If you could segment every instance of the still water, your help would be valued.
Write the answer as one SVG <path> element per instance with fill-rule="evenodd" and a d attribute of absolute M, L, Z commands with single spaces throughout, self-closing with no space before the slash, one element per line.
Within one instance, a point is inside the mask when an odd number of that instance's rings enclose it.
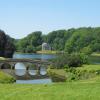
<path fill-rule="evenodd" d="M 39 59 L 46 60 L 50 59 L 55 58 L 55 55 L 45 54 L 15 54 L 14 53 L 13 58 L 19 58 L 20 60 L 20 58 L 35 59 Z M 45 84 L 52 83 L 52 81 L 49 77 L 48 79 L 42 79 L 28 80 L 16 80 L 16 83 L 19 84 Z M 26 72 L 26 68 L 24 64 L 22 63 L 17 63 L 15 66 L 15 74 L 19 76 L 23 76 Z M 41 67 L 40 72 L 41 75 L 45 75 L 47 73 L 45 67 Z M 32 75 L 36 75 L 36 70 L 32 69 L 29 69 L 29 74 Z"/>
<path fill-rule="evenodd" d="M 89 63 L 94 64 L 100 64 L 100 56 L 90 56 L 89 59 Z"/>
<path fill-rule="evenodd" d="M 16 80 L 16 83 L 19 84 L 47 84 L 52 83 L 52 80 L 50 79 L 37 79 L 33 80 Z"/>
<path fill-rule="evenodd" d="M 56 55 L 46 54 L 16 54 L 16 52 L 13 56 L 13 58 L 23 58 L 36 59 L 45 59 L 43 60 L 51 59 L 56 57 Z M 100 64 L 100 56 L 90 56 L 89 58 L 89 62 L 92 64 Z"/>
<path fill-rule="evenodd" d="M 45 60 L 55 58 L 55 55 L 47 54 L 16 54 L 16 52 L 13 56 L 13 58 L 23 58 L 36 59 L 44 59 Z"/>

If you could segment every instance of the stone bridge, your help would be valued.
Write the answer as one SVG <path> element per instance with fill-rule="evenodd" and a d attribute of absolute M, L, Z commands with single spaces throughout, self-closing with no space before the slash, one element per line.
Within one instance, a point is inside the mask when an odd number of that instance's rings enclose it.
<path fill-rule="evenodd" d="M 13 76 L 17 79 L 31 79 L 44 78 L 48 77 L 47 73 L 47 69 L 50 64 L 51 66 L 51 62 L 50 62 L 46 60 L 40 60 L 26 59 L 7 59 L 3 60 L 0 60 L 0 70 L 4 71 L 4 72 L 9 74 Z"/>

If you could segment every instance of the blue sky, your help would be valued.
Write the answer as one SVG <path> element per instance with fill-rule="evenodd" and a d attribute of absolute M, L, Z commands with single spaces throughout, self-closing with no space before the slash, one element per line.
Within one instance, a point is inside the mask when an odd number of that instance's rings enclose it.
<path fill-rule="evenodd" d="M 34 31 L 42 31 L 44 35 L 45 34 L 49 33 L 51 31 L 55 30 L 73 28 L 82 27 L 86 26 L 87 27 L 91 26 L 94 27 L 99 27 L 100 25 L 100 0 L 0 0 L 0 29 L 4 30 L 4 31 L 12 37 L 17 38 L 22 38 L 26 36 L 30 33 Z"/>

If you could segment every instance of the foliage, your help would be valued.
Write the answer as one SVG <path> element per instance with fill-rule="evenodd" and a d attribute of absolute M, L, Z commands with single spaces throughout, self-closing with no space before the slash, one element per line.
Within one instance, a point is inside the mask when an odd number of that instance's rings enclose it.
<path fill-rule="evenodd" d="M 76 53 L 71 53 L 73 54 L 64 54 L 60 55 L 54 59 L 53 59 L 52 63 L 53 61 L 53 66 L 57 68 L 64 68 L 65 65 L 68 65 L 70 67 L 75 67 L 82 66 L 84 64 L 88 63 L 88 57 L 86 55 L 79 53 L 80 54 Z"/>
<path fill-rule="evenodd" d="M 25 53 L 35 53 L 36 51 L 36 50 L 40 49 L 39 45 L 40 46 L 42 42 L 42 36 L 41 38 L 42 32 L 38 31 L 37 31 L 35 32 L 34 32 L 30 34 L 26 37 L 22 39 L 19 40 L 16 44 L 17 51 Z"/>
<path fill-rule="evenodd" d="M 84 48 L 80 50 L 80 52 L 85 54 L 86 55 L 90 55 L 92 52 L 91 48 L 88 46 L 89 47 L 84 47 Z"/>
<path fill-rule="evenodd" d="M 18 40 L 13 40 L 13 39 L 11 40 L 15 43 L 16 49 L 16 51 L 25 52 L 27 52 L 26 48 L 28 47 L 26 46 L 33 46 L 36 51 L 40 51 L 41 49 L 41 45 L 43 42 L 47 42 L 51 47 L 52 50 L 59 51 L 65 51 L 69 53 L 76 52 L 81 52 L 87 54 L 91 54 L 93 52 L 100 52 L 100 27 L 93 28 L 89 27 L 84 27 L 75 29 L 74 28 L 66 30 L 59 30 L 53 31 L 47 34 L 48 35 L 41 34 L 43 33 L 39 31 L 33 32 L 26 37 L 22 39 Z M 32 52 L 35 50 L 31 51 Z"/>
<path fill-rule="evenodd" d="M 65 51 L 70 53 L 73 52 L 78 52 L 83 51 L 81 52 L 86 52 L 87 50 L 91 52 L 88 53 L 97 52 L 95 51 L 100 51 L 99 48 L 100 50 L 99 46 L 100 42 L 100 38 L 98 38 L 100 35 L 100 28 L 94 28 L 88 27 L 90 28 L 82 28 L 76 29 L 70 39 L 66 42 L 65 47 Z"/>
<path fill-rule="evenodd" d="M 67 73 L 67 81 L 75 80 L 79 80 L 90 79 L 95 77 L 99 75 L 100 75 L 100 66 L 98 65 L 84 65 L 83 67 L 79 67 L 75 68 L 71 67 L 65 67 L 65 69 Z"/>
<path fill-rule="evenodd" d="M 0 55 L 1 57 L 12 58 L 14 51 L 15 51 L 15 47 L 12 41 L 14 40 L 11 38 L 7 35 L 6 35 L 4 31 L 0 30 Z"/>

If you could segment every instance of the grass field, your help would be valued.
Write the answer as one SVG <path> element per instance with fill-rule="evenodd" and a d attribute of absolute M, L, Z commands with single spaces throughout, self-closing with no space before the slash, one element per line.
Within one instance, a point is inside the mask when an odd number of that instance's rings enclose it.
<path fill-rule="evenodd" d="M 96 81 L 96 79 L 93 80 L 85 81 L 72 82 L 62 83 L 55 84 L 41 85 L 31 85 L 15 84 L 8 84 L 4 85 L 0 84 L 0 100 L 100 100 L 100 81 Z"/>
<path fill-rule="evenodd" d="M 81 80 L 69 82 L 59 83 L 45 84 L 43 85 L 44 84 L 39 85 L 39 84 L 37 85 L 33 84 L 35 85 L 29 84 L 0 84 L 0 100 L 100 100 L 100 75 L 97 76 L 93 78 L 91 78 L 87 80 Z M 90 70 L 98 70 L 100 69 L 100 65 L 84 65 L 84 67 L 80 67 L 76 69 L 79 70 L 85 70 L 83 69 Z M 60 75 L 64 75 L 66 73 L 62 70 L 58 70 L 57 73 L 59 72 L 62 74 Z"/>

